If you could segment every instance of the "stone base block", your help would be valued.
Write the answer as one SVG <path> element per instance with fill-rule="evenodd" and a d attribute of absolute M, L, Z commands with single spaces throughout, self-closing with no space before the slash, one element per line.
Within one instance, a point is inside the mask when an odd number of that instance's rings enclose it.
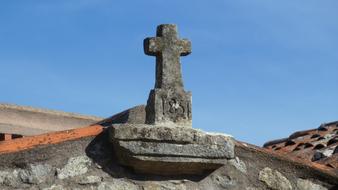
<path fill-rule="evenodd" d="M 120 164 L 133 168 L 137 173 L 143 173 L 161 175 L 203 174 L 206 171 L 214 170 L 225 164 L 227 159 L 234 159 L 234 143 L 232 138 L 224 135 L 219 134 L 215 135 L 191 128 L 173 127 L 139 124 L 117 124 L 110 128 L 110 137 L 115 149 L 118 160 Z"/>
<path fill-rule="evenodd" d="M 150 93 L 147 103 L 146 110 L 146 123 L 153 125 L 167 125 L 176 124 L 179 126 L 187 126 L 192 127 L 192 118 L 191 97 L 191 93 L 183 90 L 179 91 L 175 90 L 163 89 L 153 89 Z"/>

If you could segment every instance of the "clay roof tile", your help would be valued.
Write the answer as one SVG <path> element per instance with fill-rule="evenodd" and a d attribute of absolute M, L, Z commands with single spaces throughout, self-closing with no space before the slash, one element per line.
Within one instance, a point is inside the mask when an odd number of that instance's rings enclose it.
<path fill-rule="evenodd" d="M 331 168 L 338 172 L 338 121 L 333 122 L 321 124 L 318 128 L 309 130 L 295 132 L 287 138 L 271 141 L 264 144 L 264 148 L 276 153 L 288 156 L 299 158 L 307 162 L 309 161 L 318 164 Z"/>

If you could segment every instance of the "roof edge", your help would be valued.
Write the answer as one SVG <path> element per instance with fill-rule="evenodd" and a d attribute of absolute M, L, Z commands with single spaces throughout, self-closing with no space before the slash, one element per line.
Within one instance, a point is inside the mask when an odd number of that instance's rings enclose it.
<path fill-rule="evenodd" d="M 25 137 L 8 141 L 4 141 L 0 142 L 0 154 L 5 154 L 10 153 L 17 152 L 34 148 L 38 146 L 44 145 L 55 144 L 71 140 L 74 140 L 85 137 L 96 136 L 102 132 L 104 128 L 100 125 L 91 125 L 93 126 L 89 126 L 75 129 L 49 133 L 35 136 Z"/>
<path fill-rule="evenodd" d="M 99 121 L 103 120 L 104 118 L 89 115 L 89 116 L 81 114 L 69 112 L 58 111 L 49 109 L 37 108 L 29 106 L 20 106 L 15 104 L 1 103 L 0 104 L 0 109 L 11 109 L 24 111 L 40 113 L 47 114 L 56 115 L 60 116 L 77 118 L 82 119 L 96 120 Z"/>
<path fill-rule="evenodd" d="M 259 153 L 267 154 L 272 157 L 285 161 L 293 163 L 298 165 L 301 166 L 314 169 L 315 170 L 322 173 L 338 179 L 338 174 L 335 173 L 333 169 L 324 165 L 317 163 L 311 162 L 307 160 L 295 157 L 285 155 L 274 152 L 267 149 L 263 148 L 250 144 L 244 142 L 236 141 L 236 146 L 252 151 L 261 152 Z"/>
<path fill-rule="evenodd" d="M 290 139 L 294 139 L 305 135 L 309 132 L 317 130 L 321 128 L 322 127 L 333 125 L 338 125 L 338 121 L 331 121 L 333 122 L 323 123 L 322 123 L 319 127 L 311 129 L 301 131 L 297 131 L 291 134 L 289 137 L 278 139 L 268 141 L 262 146 L 265 148 L 272 145 L 281 143 L 286 141 Z"/>

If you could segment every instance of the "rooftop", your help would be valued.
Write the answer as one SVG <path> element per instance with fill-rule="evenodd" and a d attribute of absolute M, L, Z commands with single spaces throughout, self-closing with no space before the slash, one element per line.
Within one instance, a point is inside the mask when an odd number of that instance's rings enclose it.
<path fill-rule="evenodd" d="M 288 156 L 296 157 L 302 159 L 306 161 L 315 163 L 323 165 L 333 169 L 338 173 L 338 121 L 333 122 L 321 124 L 318 128 L 309 130 L 295 132 L 287 138 L 271 141 L 264 144 L 264 148 L 276 153 Z"/>
<path fill-rule="evenodd" d="M 21 106 L 10 104 L 0 104 L 0 134 L 13 134 L 25 136 L 32 136 L 47 133 L 49 132 L 67 130 L 82 127 L 95 123 L 103 119 L 98 117 L 92 116 L 87 116 L 79 114 L 43 109 L 26 106 Z"/>

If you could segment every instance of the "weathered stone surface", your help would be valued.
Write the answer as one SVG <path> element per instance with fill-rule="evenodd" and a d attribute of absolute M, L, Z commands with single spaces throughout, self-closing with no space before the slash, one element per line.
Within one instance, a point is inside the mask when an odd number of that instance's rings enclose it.
<path fill-rule="evenodd" d="M 246 189 L 244 190 L 260 190 L 254 187 L 246 187 Z"/>
<path fill-rule="evenodd" d="M 155 88 L 150 92 L 146 109 L 146 122 L 149 124 L 170 124 L 175 123 L 181 126 L 191 126 L 191 120 L 192 116 L 191 111 L 191 93 L 184 91 L 181 72 L 180 57 L 191 53 L 191 42 L 186 39 L 179 39 L 178 37 L 176 25 L 167 24 L 157 26 L 157 37 L 147 38 L 144 41 L 144 50 L 147 55 L 156 56 L 156 77 Z"/>
<path fill-rule="evenodd" d="M 97 186 L 87 186 L 81 185 L 81 187 L 76 187 L 70 189 L 72 190 L 97 190 Z"/>
<path fill-rule="evenodd" d="M 191 93 L 183 90 L 179 91 L 170 89 L 155 89 L 151 91 L 147 102 L 146 113 L 146 123 L 149 124 L 161 125 L 165 125 L 169 126 L 175 124 L 180 127 L 192 127 L 192 112 L 191 97 Z"/>
<path fill-rule="evenodd" d="M 9 171 L 5 177 L 4 175 L 3 184 L 4 184 L 11 187 L 19 187 L 21 182 L 18 175 L 19 174 L 19 170 L 15 169 L 14 171 L 10 172 Z M 6 175 L 6 172 L 5 173 Z"/>
<path fill-rule="evenodd" d="M 318 184 L 313 183 L 312 181 L 299 178 L 298 180 L 297 178 L 297 186 L 298 190 L 327 190 L 329 189 Z"/>
<path fill-rule="evenodd" d="M 265 168 L 259 172 L 259 180 L 265 182 L 268 187 L 274 190 L 291 190 L 293 189 L 291 184 L 289 180 L 277 170 L 273 170 L 270 168 L 267 167 Z"/>
<path fill-rule="evenodd" d="M 77 181 L 78 183 L 82 185 L 93 184 L 97 184 L 101 182 L 102 181 L 102 177 L 98 176 L 94 176 L 90 175 L 92 176 L 85 176 L 81 178 L 78 180 Z"/>
<path fill-rule="evenodd" d="M 0 171 L 0 184 L 3 184 L 6 178 L 9 174 L 9 172 L 5 171 Z"/>
<path fill-rule="evenodd" d="M 62 169 L 58 169 L 57 172 L 57 176 L 59 179 L 63 179 L 80 175 L 85 174 L 88 170 L 88 168 L 91 164 L 91 160 L 86 156 L 79 156 L 77 157 L 73 157 L 69 159 L 67 163 Z"/>
<path fill-rule="evenodd" d="M 120 158 L 119 163 L 123 165 L 130 166 L 133 168 L 136 173 L 140 173 L 160 175 L 176 175 L 187 174 L 200 175 L 207 171 L 213 170 L 217 169 L 225 164 L 225 159 L 211 159 L 195 158 L 173 157 L 160 157 L 142 156 L 138 156 L 122 155 Z"/>
<path fill-rule="evenodd" d="M 179 39 L 178 37 L 177 26 L 173 24 L 162 24 L 157 27 L 157 37 L 146 38 L 144 41 L 144 48 L 145 54 L 152 56 L 156 56 L 156 81 L 155 88 L 183 88 L 183 84 L 181 72 L 180 61 L 180 56 L 185 56 L 191 54 L 191 42 L 186 39 Z"/>
<path fill-rule="evenodd" d="M 146 122 L 146 116 L 145 105 L 139 105 L 114 115 L 112 117 L 105 119 L 98 123 L 99 124 L 103 126 L 110 126 L 113 124 L 122 124 L 126 123 L 133 124 L 145 124 Z"/>
<path fill-rule="evenodd" d="M 110 130 L 110 137 L 114 145 L 120 164 L 132 167 L 136 171 L 142 173 L 147 173 L 163 175 L 182 174 L 200 174 L 207 170 L 211 170 L 216 169 L 225 164 L 227 159 L 234 159 L 234 144 L 233 139 L 227 136 L 207 134 L 201 131 L 190 128 L 172 127 L 166 127 L 147 125 L 138 125 L 124 124 L 122 125 L 114 125 Z"/>
<path fill-rule="evenodd" d="M 54 184 L 49 187 L 41 189 L 43 190 L 68 190 L 61 185 Z"/>
<path fill-rule="evenodd" d="M 246 164 L 237 157 L 234 159 L 232 159 L 227 162 L 232 165 L 237 169 L 243 173 L 246 174 L 247 172 Z"/>
<path fill-rule="evenodd" d="M 99 185 L 97 189 L 100 190 L 139 190 L 138 186 L 130 182 L 117 179 L 113 179 L 113 181 L 109 182 L 103 182 Z"/>
<path fill-rule="evenodd" d="M 218 175 L 214 174 L 213 176 L 212 174 L 212 179 L 213 181 L 216 185 L 221 187 L 222 188 L 226 189 L 230 189 L 238 184 L 237 183 L 233 178 L 232 180 L 231 176 L 225 175 Z"/>
<path fill-rule="evenodd" d="M 27 169 L 21 170 L 19 172 L 19 176 L 22 182 L 32 184 L 38 184 L 44 182 L 48 179 L 53 177 L 55 173 L 55 171 L 52 166 L 51 166 L 47 164 L 36 164 L 38 165 L 31 164 Z"/>
<path fill-rule="evenodd" d="M 177 184 L 169 182 L 162 182 L 150 181 L 152 182 L 147 182 L 143 185 L 142 186 L 142 190 L 188 190 L 188 188 L 184 185 L 186 184 L 180 184 L 182 183 Z"/>
<path fill-rule="evenodd" d="M 120 147 L 130 151 L 131 154 L 138 155 L 146 155 L 151 156 L 149 155 L 157 156 L 155 155 L 162 156 L 184 157 L 207 158 L 220 158 L 218 159 L 227 158 L 232 158 L 233 152 L 226 149 L 221 145 L 217 145 L 185 144 L 187 145 L 181 144 L 162 143 L 154 142 L 130 141 L 118 141 L 117 143 Z"/>
<path fill-rule="evenodd" d="M 197 129 L 189 128 L 182 128 L 174 126 L 170 127 L 158 125 L 155 126 L 151 125 L 144 125 L 124 124 L 120 125 L 116 124 L 110 129 L 111 131 L 110 135 L 112 140 L 118 140 L 129 141 L 133 140 L 137 141 L 164 142 L 172 142 L 176 144 L 196 144 L 207 145 L 205 144 L 214 145 L 223 145 L 226 143 L 229 149 L 234 146 L 232 138 L 226 135 L 218 134 L 213 134 L 207 133 Z"/>

